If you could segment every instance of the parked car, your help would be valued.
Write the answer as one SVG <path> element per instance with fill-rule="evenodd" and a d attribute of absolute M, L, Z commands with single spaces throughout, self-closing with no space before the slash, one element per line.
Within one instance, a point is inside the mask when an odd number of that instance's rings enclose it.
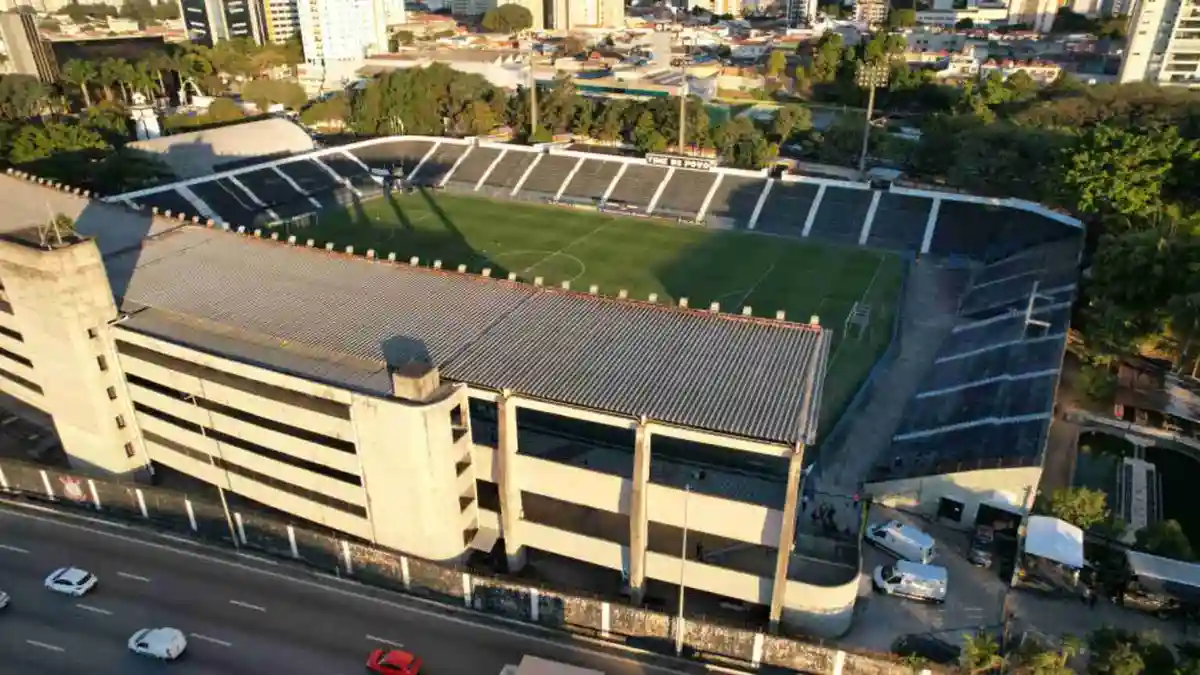
<path fill-rule="evenodd" d="M 180 657 L 186 649 L 187 643 L 186 639 L 180 630 L 168 627 L 160 627 L 158 628 L 145 628 L 138 631 L 131 636 L 128 642 L 129 649 L 135 653 L 163 660 L 174 660 Z"/>
<path fill-rule="evenodd" d="M 873 585 L 879 592 L 906 597 L 913 599 L 938 603 L 944 602 L 947 591 L 947 573 L 943 567 L 910 562 L 905 560 L 899 560 L 893 565 L 881 565 L 876 567 L 872 576 Z"/>
<path fill-rule="evenodd" d="M 868 527 L 864 536 L 869 542 L 901 559 L 923 564 L 929 564 L 936 556 L 935 542 L 932 536 L 913 526 L 904 524 L 895 519 L 881 524 Z"/>
<path fill-rule="evenodd" d="M 86 570 L 73 567 L 65 567 L 54 571 L 45 579 L 45 586 L 48 590 L 78 597 L 88 593 L 98 582 L 97 577 Z"/>
<path fill-rule="evenodd" d="M 10 601 L 10 596 L 6 593 L 0 590 L 0 609 L 7 607 Z"/>
<path fill-rule="evenodd" d="M 995 533 L 992 527 L 981 524 L 973 533 L 967 555 L 968 561 L 974 565 L 985 568 L 990 568 L 994 563 L 995 540 Z"/>

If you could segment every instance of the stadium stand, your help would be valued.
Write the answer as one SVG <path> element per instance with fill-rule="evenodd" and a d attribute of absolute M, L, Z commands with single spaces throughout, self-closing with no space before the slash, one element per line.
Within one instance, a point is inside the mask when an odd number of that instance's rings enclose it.
<path fill-rule="evenodd" d="M 512 190 L 522 178 L 529 166 L 538 159 L 541 153 L 514 151 L 508 151 L 484 181 L 484 186 L 494 189 L 507 196 L 507 192 Z"/>
<path fill-rule="evenodd" d="M 243 190 L 227 178 L 201 183 L 197 183 L 190 186 L 191 190 L 220 215 L 222 220 L 233 224 L 249 226 L 254 223 L 255 217 L 264 207 L 256 202 Z"/>
<path fill-rule="evenodd" d="M 884 481 L 972 469 L 1037 465 L 1047 432 L 1070 320 L 1081 240 L 1077 238 L 1043 245 L 983 266 L 975 275 L 960 304 L 957 324 L 940 346 L 936 359 L 907 405 L 888 451 L 871 471 L 870 481 Z M 1033 296 L 1034 282 L 1038 284 L 1038 296 Z M 980 243 L 965 237 L 957 241 Z"/>
<path fill-rule="evenodd" d="M 931 201 L 925 198 L 886 193 L 882 193 L 866 244 L 872 247 L 905 250 L 920 250 L 931 208 Z"/>
<path fill-rule="evenodd" d="M 596 204 L 601 200 L 619 171 L 622 164 L 614 161 L 603 161 L 588 159 L 579 169 L 571 179 L 564 190 L 561 198 L 563 201 Z"/>
<path fill-rule="evenodd" d="M 477 147 L 467 156 L 450 177 L 447 186 L 452 186 L 460 189 L 473 190 L 478 183 L 501 154 L 502 150 L 490 147 Z"/>
<path fill-rule="evenodd" d="M 714 193 L 705 216 L 705 222 L 711 221 L 737 228 L 746 228 L 765 185 L 765 180 L 760 178 L 726 174 Z"/>
<path fill-rule="evenodd" d="M 443 143 L 439 145 L 432 155 L 422 164 L 410 180 L 415 185 L 439 186 L 448 173 L 449 174 L 460 157 L 469 150 L 469 146 Z"/>
<path fill-rule="evenodd" d="M 644 212 L 658 188 L 667 175 L 667 170 L 660 167 L 630 164 L 608 199 L 608 205 L 613 206 L 621 205 L 635 211 Z"/>
<path fill-rule="evenodd" d="M 988 255 L 991 243 L 1004 229 L 1004 214 L 1000 208 L 976 203 L 945 200 L 941 204 L 931 244 L 930 252 L 940 255 L 962 255 L 984 260 Z"/>
<path fill-rule="evenodd" d="M 279 169 L 297 184 L 305 194 L 315 194 L 327 191 L 338 187 L 339 183 L 334 177 L 310 160 L 302 160 L 278 165 Z"/>
<path fill-rule="evenodd" d="M 577 157 L 547 154 L 541 160 L 530 174 L 521 189 L 519 195 L 525 198 L 532 199 L 547 200 L 555 198 L 563 183 L 579 161 Z"/>
<path fill-rule="evenodd" d="M 188 202 L 183 196 L 173 189 L 168 189 L 143 196 L 136 199 L 134 203 L 150 208 L 158 208 L 160 212 L 170 211 L 174 214 L 183 213 L 190 215 L 197 215 L 195 207 Z"/>
<path fill-rule="evenodd" d="M 681 218 L 692 220 L 696 218 L 710 189 L 716 180 L 716 174 L 705 172 L 677 169 L 672 175 L 655 206 L 655 215 Z"/>
<path fill-rule="evenodd" d="M 355 161 L 347 154 L 335 153 L 337 154 L 328 154 L 315 158 L 314 161 L 322 163 L 347 180 L 356 188 L 370 187 L 376 185 L 367 168 Z"/>
<path fill-rule="evenodd" d="M 776 181 L 764 205 L 757 223 L 757 229 L 776 233 L 797 236 L 801 234 L 807 217 L 818 191 L 818 186 L 810 183 Z"/>
<path fill-rule="evenodd" d="M 353 153 L 358 159 L 372 168 L 388 168 L 394 165 L 404 170 L 406 176 L 414 169 L 434 144 L 428 141 L 402 139 L 389 142 L 363 146 L 354 149 Z"/>
<path fill-rule="evenodd" d="M 840 243 L 857 244 L 874 192 L 830 186 L 826 188 L 820 203 L 811 229 L 810 236 Z"/>
<path fill-rule="evenodd" d="M 260 200 L 265 204 L 271 206 L 290 202 L 302 196 L 282 175 L 271 168 L 264 168 L 240 174 L 235 177 Z"/>

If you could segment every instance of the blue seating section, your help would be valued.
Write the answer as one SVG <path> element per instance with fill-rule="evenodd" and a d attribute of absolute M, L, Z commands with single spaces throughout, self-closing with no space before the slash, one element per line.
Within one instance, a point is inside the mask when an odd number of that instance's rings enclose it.
<path fill-rule="evenodd" d="M 423 164 L 419 164 L 419 169 L 411 179 L 412 184 L 427 186 L 437 186 L 454 167 L 456 162 L 466 151 L 469 147 L 460 145 L 442 143 Z"/>
<path fill-rule="evenodd" d="M 1079 241 L 1048 244 L 986 266 L 977 274 L 960 307 L 958 325 L 943 342 L 932 366 L 908 403 L 888 451 L 873 468 L 869 480 L 875 482 L 974 469 L 1036 465 L 1049 424 L 1069 326 Z M 1048 328 L 1026 323 L 1029 291 L 1035 280 L 1046 284 L 1039 289 L 1054 290 L 1050 299 L 1035 300 L 1033 319 L 1049 322 Z M 969 241 L 970 234 L 958 241 Z"/>
<path fill-rule="evenodd" d="M 473 190 L 480 180 L 501 154 L 501 150 L 488 147 L 479 147 L 472 150 L 453 173 L 450 177 L 448 184 L 455 185 L 463 189 Z"/>
<path fill-rule="evenodd" d="M 932 203 L 931 200 L 919 197 L 882 193 L 866 244 L 871 247 L 898 250 L 919 251 L 922 244 Z"/>
<path fill-rule="evenodd" d="M 597 204 L 601 200 L 619 171 L 622 164 L 614 161 L 601 161 L 589 159 L 580 167 L 564 190 L 561 199 L 565 201 L 590 204 Z"/>
<path fill-rule="evenodd" d="M 713 196 L 705 215 L 705 219 L 718 218 L 730 221 L 730 224 L 740 229 L 747 226 L 764 188 L 766 183 L 765 179 L 733 175 L 725 175 Z"/>
<path fill-rule="evenodd" d="M 695 219 L 706 197 L 716 180 L 716 174 L 699 171 L 676 169 L 663 191 L 655 207 L 654 215 Z"/>
<path fill-rule="evenodd" d="M 756 225 L 756 229 L 792 236 L 801 236 L 807 218 L 818 191 L 818 186 L 810 183 L 775 181 Z"/>
<path fill-rule="evenodd" d="M 811 237 L 848 244 L 857 244 L 859 240 L 866 216 L 873 197 L 873 191 L 852 189 L 837 187 L 827 187 L 822 198 L 810 233 Z"/>

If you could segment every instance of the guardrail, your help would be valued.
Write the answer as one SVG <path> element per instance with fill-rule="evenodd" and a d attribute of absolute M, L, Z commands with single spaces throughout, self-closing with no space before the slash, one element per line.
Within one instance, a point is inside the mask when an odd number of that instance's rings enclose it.
<path fill-rule="evenodd" d="M 674 654 L 675 616 L 594 597 L 575 595 L 532 583 L 528 580 L 503 578 L 481 570 L 445 565 L 382 549 L 329 532 L 255 511 L 232 509 L 233 533 L 219 504 L 204 497 L 131 482 L 108 481 L 17 460 L 0 460 L 0 492 L 9 498 L 28 499 L 65 510 L 84 511 L 120 521 L 142 523 L 208 543 L 231 546 L 236 535 L 238 547 L 337 573 L 376 587 L 418 595 L 516 621 L 635 646 L 663 654 Z M 912 670 L 886 655 L 857 654 L 798 639 L 686 618 L 683 624 L 685 653 L 695 659 L 736 663 L 746 668 L 778 668 L 828 675 L 908 675 Z"/>

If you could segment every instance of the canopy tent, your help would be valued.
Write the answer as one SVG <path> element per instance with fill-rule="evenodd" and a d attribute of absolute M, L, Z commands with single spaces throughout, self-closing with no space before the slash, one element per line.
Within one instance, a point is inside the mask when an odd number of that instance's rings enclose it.
<path fill-rule="evenodd" d="M 1184 600 L 1200 603 L 1200 565 L 1152 555 L 1131 550 L 1126 552 L 1130 570 L 1136 577 L 1139 584 L 1149 590 L 1157 590 Z"/>
<path fill-rule="evenodd" d="M 1080 528 L 1058 519 L 1046 516 L 1032 516 L 1028 517 L 1024 549 L 1025 553 L 1053 561 L 1071 568 L 1080 569 L 1084 566 L 1083 541 L 1083 532 Z"/>

